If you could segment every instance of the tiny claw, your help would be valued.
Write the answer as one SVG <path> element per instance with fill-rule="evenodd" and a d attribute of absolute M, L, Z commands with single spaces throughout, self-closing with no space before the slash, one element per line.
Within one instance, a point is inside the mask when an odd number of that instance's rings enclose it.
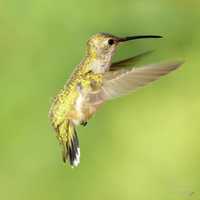
<path fill-rule="evenodd" d="M 86 126 L 88 122 L 86 121 L 82 121 L 80 124 L 85 127 Z"/>

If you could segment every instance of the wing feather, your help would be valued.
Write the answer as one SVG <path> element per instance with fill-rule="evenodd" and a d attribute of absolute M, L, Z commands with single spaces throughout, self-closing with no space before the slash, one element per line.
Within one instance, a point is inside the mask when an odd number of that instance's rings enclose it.
<path fill-rule="evenodd" d="M 107 76 L 106 74 L 103 82 L 103 86 L 102 89 L 99 94 L 105 99 L 109 100 L 120 96 L 125 95 L 131 92 L 133 92 L 139 88 L 144 86 L 156 80 L 162 76 L 167 74 L 176 69 L 182 64 L 182 61 L 173 61 L 175 62 L 170 62 L 166 63 L 158 64 L 147 65 L 143 67 L 128 69 L 130 70 L 124 70 L 124 69 L 116 71 L 116 73 L 111 72 L 107 72 Z"/>
<path fill-rule="evenodd" d="M 119 68 L 127 67 L 131 67 L 135 66 L 136 63 L 140 61 L 143 57 L 148 55 L 154 51 L 152 49 L 151 51 L 147 51 L 134 56 L 126 59 L 122 60 L 112 63 L 112 65 L 110 67 L 110 71 L 113 71 L 121 69 Z"/>

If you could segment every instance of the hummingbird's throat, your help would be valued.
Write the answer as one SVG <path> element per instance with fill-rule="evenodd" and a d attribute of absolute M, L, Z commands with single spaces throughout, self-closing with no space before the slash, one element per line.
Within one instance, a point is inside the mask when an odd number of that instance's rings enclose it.
<path fill-rule="evenodd" d="M 109 68 L 111 64 L 112 55 L 106 54 L 108 55 L 103 55 L 92 60 L 91 61 L 90 66 L 91 70 L 95 73 L 104 73 L 109 70 Z"/>
<path fill-rule="evenodd" d="M 107 54 L 105 55 L 98 56 L 96 55 L 87 55 L 83 61 L 84 62 L 80 65 L 82 66 L 81 68 L 86 72 L 91 71 L 96 74 L 100 73 L 104 73 L 104 72 L 108 71 L 111 64 L 112 55 L 111 54 Z"/>

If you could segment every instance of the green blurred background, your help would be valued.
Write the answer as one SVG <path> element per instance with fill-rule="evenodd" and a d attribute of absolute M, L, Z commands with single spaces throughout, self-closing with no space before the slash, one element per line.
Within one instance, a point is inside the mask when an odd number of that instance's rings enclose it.
<path fill-rule="evenodd" d="M 200 71 L 200 62 L 199 58 L 200 46 L 200 0 L 127 0 L 69 1 L 59 0 L 55 1 L 43 0 L 1 0 L 0 22 L 1 26 L 0 37 L 0 57 L 1 110 L 0 115 L 1 124 L 0 147 L 0 198 L 6 200 L 41 199 L 56 200 L 72 199 L 103 200 L 101 199 L 130 200 L 136 199 L 143 200 L 196 200 L 200 199 L 200 85 L 199 75 Z M 73 169 L 62 164 L 60 149 L 54 133 L 49 124 L 48 111 L 52 98 L 63 85 L 75 66 L 84 57 L 85 43 L 90 36 L 97 32 L 108 32 L 116 35 L 123 36 L 134 34 L 160 34 L 165 38 L 160 40 L 139 40 L 125 44 L 119 48 L 114 60 L 124 58 L 147 50 L 156 49 L 154 53 L 143 61 L 147 63 L 177 58 L 182 58 L 186 61 L 181 69 L 163 78 L 154 84 L 128 96 L 106 103 L 85 129 L 81 126 L 78 130 L 81 146 L 81 165 L 77 168 Z"/>

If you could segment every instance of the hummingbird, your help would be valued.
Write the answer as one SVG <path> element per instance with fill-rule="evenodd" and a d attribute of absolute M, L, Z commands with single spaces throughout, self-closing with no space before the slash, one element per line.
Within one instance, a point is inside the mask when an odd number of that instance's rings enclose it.
<path fill-rule="evenodd" d="M 119 96 L 126 95 L 135 90 L 152 82 L 178 68 L 183 63 L 179 60 L 168 62 L 153 64 L 148 64 L 140 67 L 136 67 L 137 62 L 143 57 L 147 55 L 150 52 L 145 52 L 117 62 L 112 62 L 112 58 L 115 53 L 118 46 L 126 42 L 139 39 L 158 38 L 162 38 L 162 36 L 156 35 L 136 35 L 125 37 L 119 37 L 106 33 L 97 33 L 90 38 L 87 42 L 86 53 L 85 57 L 75 69 L 70 77 L 63 87 L 54 98 L 50 107 L 49 116 L 51 123 L 56 133 L 57 138 L 62 148 L 62 157 L 64 162 L 68 162 L 73 167 L 78 165 L 80 161 L 80 151 L 79 142 L 76 130 L 77 125 L 81 125 L 86 126 L 88 121 L 104 103 Z"/>

